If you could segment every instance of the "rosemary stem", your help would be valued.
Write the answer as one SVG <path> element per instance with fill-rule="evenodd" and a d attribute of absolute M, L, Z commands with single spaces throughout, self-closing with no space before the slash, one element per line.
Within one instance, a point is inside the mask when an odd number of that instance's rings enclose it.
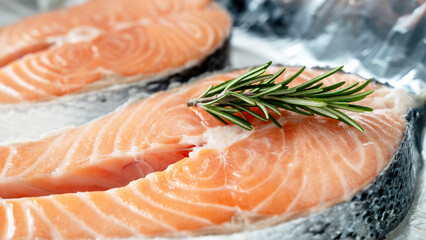
<path fill-rule="evenodd" d="M 362 127 L 347 115 L 337 109 L 355 112 L 373 111 L 373 109 L 363 106 L 348 103 L 362 100 L 374 90 L 360 92 L 368 85 L 369 80 L 355 88 L 360 83 L 355 83 L 346 87 L 341 88 L 346 82 L 342 82 L 328 86 L 322 87 L 323 83 L 318 82 L 338 72 L 342 67 L 337 68 L 294 87 L 290 88 L 286 86 L 302 73 L 305 68 L 303 67 L 295 74 L 283 82 L 274 82 L 286 70 L 283 68 L 275 74 L 270 74 L 262 75 L 272 62 L 269 62 L 261 67 L 254 68 L 236 78 L 231 79 L 216 86 L 211 85 L 197 98 L 185 101 L 188 107 L 198 107 L 206 111 L 218 120 L 225 124 L 231 122 L 247 130 L 252 130 L 252 126 L 243 113 L 251 115 L 263 121 L 267 121 L 271 120 L 274 124 L 281 128 L 280 124 L 268 111 L 270 110 L 280 115 L 279 108 L 305 115 L 311 116 L 315 114 L 334 119 L 339 120 L 363 132 Z"/>
<path fill-rule="evenodd" d="M 186 102 L 187 107 L 201 107 L 202 105 L 210 102 L 216 100 L 222 96 L 224 94 L 216 94 L 216 95 L 208 97 L 205 97 L 188 100 Z M 234 101 L 240 99 L 236 97 L 231 95 L 228 95 L 223 99 L 218 102 L 218 104 L 228 104 Z M 240 94 L 246 97 L 250 97 L 254 95 L 254 93 L 253 93 L 248 92 Z"/>
<path fill-rule="evenodd" d="M 218 97 L 218 95 L 213 95 L 215 96 L 199 98 L 188 100 L 186 102 L 187 107 L 198 107 L 203 104 L 206 103 L 216 100 Z"/>

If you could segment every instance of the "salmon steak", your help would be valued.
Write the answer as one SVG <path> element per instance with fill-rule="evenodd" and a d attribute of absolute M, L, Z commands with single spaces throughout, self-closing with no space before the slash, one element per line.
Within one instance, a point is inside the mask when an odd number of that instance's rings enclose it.
<path fill-rule="evenodd" d="M 280 109 L 281 115 L 271 113 L 284 128 L 279 128 L 272 123 L 248 117 L 254 128 L 250 132 L 233 124 L 225 125 L 200 108 L 186 107 L 186 101 L 197 97 L 211 84 L 215 85 L 238 76 L 243 69 L 212 74 L 180 87 L 160 92 L 129 104 L 108 115 L 83 125 L 31 142 L 14 143 L 0 147 L 0 234 L 4 239 L 57 238 L 65 239 L 100 238 L 198 237 L 212 234 L 219 239 L 226 237 L 230 239 L 283 239 L 382 238 L 399 223 L 407 212 L 413 197 L 413 186 L 418 158 L 416 154 L 414 130 L 417 115 L 413 115 L 411 98 L 406 92 L 375 83 L 370 84 L 366 89 L 376 91 L 358 103 L 375 109 L 371 112 L 346 112 L 364 128 L 364 133 L 339 121 L 319 116 L 307 116 Z M 325 86 L 344 81 L 349 84 L 366 80 L 355 75 L 339 72 L 322 81 Z M 323 73 L 322 69 L 308 69 L 290 84 L 299 84 Z M 297 72 L 297 68 L 288 68 L 277 81 L 281 81 Z M 266 73 L 274 73 L 281 68 L 271 66 Z"/>
<path fill-rule="evenodd" d="M 94 0 L 71 8 L 49 12 L 24 19 L 14 24 L 0 28 L 0 104 L 11 104 L 32 101 L 41 101 L 77 92 L 83 92 L 120 83 L 143 81 L 163 80 L 185 73 L 185 78 L 191 77 L 206 71 L 220 68 L 226 65 L 228 40 L 230 35 L 231 21 L 229 14 L 218 4 L 210 0 L 185 0 L 181 1 L 167 0 Z"/>

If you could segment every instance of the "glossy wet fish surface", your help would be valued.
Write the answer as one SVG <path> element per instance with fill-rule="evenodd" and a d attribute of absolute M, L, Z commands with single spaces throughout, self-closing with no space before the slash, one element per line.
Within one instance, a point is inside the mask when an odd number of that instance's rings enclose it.
<path fill-rule="evenodd" d="M 282 110 L 282 116 L 274 115 L 284 128 L 279 130 L 274 124 L 252 119 L 254 131 L 247 131 L 234 125 L 224 125 L 202 110 L 185 106 L 186 100 L 196 98 L 211 84 L 217 84 L 237 76 L 244 71 L 231 71 L 210 75 L 181 87 L 161 92 L 133 103 L 97 120 L 35 141 L 0 146 L 0 198 L 0 234 L 6 238 L 74 238 L 191 237 L 223 238 L 294 239 L 384 238 L 404 217 L 412 200 L 417 168 L 419 163 L 414 131 L 420 112 L 408 109 L 411 105 L 410 97 L 405 92 L 377 84 L 371 84 L 368 88 L 376 91 L 358 104 L 374 108 L 374 112 L 346 113 L 364 127 L 364 133 L 340 122 L 319 116 L 310 117 Z M 326 86 L 344 80 L 347 84 L 366 81 L 355 75 L 339 73 L 323 81 Z M 312 69 L 304 72 L 293 84 L 301 83 L 324 72 Z M 299 69 L 288 68 L 282 78 L 288 77 Z M 274 66 L 271 73 L 280 69 Z"/>
<path fill-rule="evenodd" d="M 225 45 L 230 33 L 231 19 L 228 13 L 219 5 L 209 0 L 162 1 L 146 0 L 94 0 L 71 8 L 43 13 L 0 28 L 0 97 L 0 105 L 44 101 L 70 94 L 85 92 L 114 85 L 138 81 L 156 80 L 175 75 L 191 68 L 198 67 L 209 57 Z"/>

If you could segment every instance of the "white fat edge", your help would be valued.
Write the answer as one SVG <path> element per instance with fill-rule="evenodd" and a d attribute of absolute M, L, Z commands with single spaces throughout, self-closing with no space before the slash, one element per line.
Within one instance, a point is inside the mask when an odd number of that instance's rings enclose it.
<path fill-rule="evenodd" d="M 26 137 L 12 137 L 8 139 L 1 141 L 0 146 L 4 146 L 16 144 L 21 144 L 37 142 L 46 138 L 51 137 L 57 136 L 63 133 L 79 127 L 75 125 L 71 125 L 53 130 L 42 134 L 38 137 L 34 138 Z M 123 110 L 130 105 L 142 99 L 148 99 L 154 97 L 154 94 L 150 95 L 144 94 L 138 94 L 136 98 L 129 99 L 129 100 L 118 107 L 114 110 L 104 115 L 95 118 L 83 124 L 84 125 L 89 124 L 100 119 L 110 115 L 114 114 Z M 57 98 L 57 100 L 64 101 L 72 96 L 66 96 L 63 98 Z M 25 105 L 30 108 L 32 103 L 23 103 L 20 105 Z"/>
<path fill-rule="evenodd" d="M 89 85 L 82 90 L 76 92 L 66 96 L 49 98 L 39 102 L 41 103 L 53 100 L 63 101 L 72 97 L 76 94 L 83 94 L 90 91 L 105 87 L 109 89 L 129 87 L 125 85 L 131 83 L 143 80 L 143 83 L 146 84 L 166 78 L 197 65 L 208 57 L 225 43 L 226 39 L 224 39 L 221 43 L 203 58 L 196 60 L 189 61 L 182 67 L 173 69 L 171 68 L 163 70 L 161 73 L 157 74 L 144 75 L 140 74 L 128 77 L 126 77 L 106 69 L 100 68 L 96 71 L 100 71 L 104 73 L 103 79 Z M 4 146 L 14 144 L 18 144 L 35 142 L 48 137 L 56 136 L 77 126 L 68 126 L 43 134 L 37 138 L 22 138 L 20 137 L 8 139 L 1 142 L 0 146 Z M 86 124 L 97 120 L 106 116 L 122 110 L 129 105 L 138 101 L 142 98 L 152 98 L 162 91 L 158 91 L 157 93 L 146 96 L 139 95 L 135 98 L 132 98 L 128 101 L 113 111 L 108 114 L 101 116 L 90 121 Z M 164 91 L 168 91 L 174 88 L 180 87 L 182 86 L 179 84 L 172 85 Z M 31 106 L 32 102 L 24 102 L 19 105 L 26 105 Z M 201 75 L 204 77 L 211 76 L 211 72 L 206 75 Z M 32 54 L 28 54 L 22 58 L 28 58 Z M 116 83 L 121 83 L 118 85 L 113 85 Z M 194 77 L 190 78 L 194 80 Z M 198 81 L 199 77 L 196 78 Z"/>
<path fill-rule="evenodd" d="M 52 43 L 56 45 L 61 45 L 65 43 L 89 42 L 106 33 L 105 31 L 101 29 L 91 25 L 81 25 L 75 27 L 71 29 L 64 35 L 48 37 L 46 40 L 47 42 Z M 136 26 L 152 24 L 152 20 L 144 18 L 135 21 L 131 21 L 119 22 L 115 24 L 109 32 L 112 32 L 121 30 Z"/>
<path fill-rule="evenodd" d="M 214 149 L 221 153 L 227 148 L 240 141 L 250 136 L 253 132 L 244 129 L 235 125 L 230 125 L 228 126 L 221 126 L 212 128 L 208 128 L 202 135 L 194 136 L 185 136 L 181 139 L 180 144 L 195 145 L 192 152 L 189 153 L 189 157 L 195 157 L 203 149 Z"/>
<path fill-rule="evenodd" d="M 29 46 L 30 45 L 39 43 L 35 40 L 33 41 L 20 41 L 15 44 L 16 45 L 5 47 L 3 47 L 2 52 L 2 53 L 0 56 L 1 57 L 3 57 L 9 54 L 12 54 L 16 52 L 21 50 L 21 49 Z M 27 53 L 26 55 L 28 55 Z"/>
<path fill-rule="evenodd" d="M 64 127 L 53 130 L 42 134 L 38 137 L 34 138 L 22 137 L 12 137 L 12 138 L 1 141 L 0 146 L 5 146 L 15 144 L 20 144 L 31 143 L 35 142 L 51 137 L 57 136 L 63 133 L 79 127 L 81 126 L 70 125 Z M 121 105 L 114 110 L 104 115 L 102 115 L 91 120 L 83 124 L 84 125 L 89 124 L 100 119 L 105 117 L 119 112 L 124 110 L 127 107 L 133 103 L 134 103 L 142 99 L 147 99 L 151 98 L 155 96 L 155 94 L 150 95 L 144 94 L 146 95 L 139 94 L 137 98 L 131 99 Z M 28 104 L 27 108 L 28 107 L 31 107 L 31 103 L 21 103 L 24 104 Z M 57 99 L 61 101 L 65 99 L 59 98 Z M 71 96 L 67 96 L 63 98 L 68 98 Z"/>
<path fill-rule="evenodd" d="M 123 110 L 132 103 L 133 103 L 139 100 L 152 97 L 152 95 L 143 94 L 139 94 L 137 99 L 130 99 L 112 111 L 104 115 L 95 118 L 83 124 L 78 126 L 74 125 L 70 125 L 50 131 L 46 132 L 35 138 L 33 137 L 12 137 L 8 139 L 1 141 L 0 146 L 5 146 L 15 144 L 22 144 L 36 142 L 49 137 L 57 136 L 63 133 L 71 130 L 86 124 L 89 124 L 100 119 Z M 32 102 L 26 102 L 19 104 L 23 107 L 31 107 Z M 54 99 L 59 101 L 68 101 L 66 100 L 72 96 L 64 96 L 66 97 Z M 41 104 L 46 103 L 48 104 L 53 102 L 41 102 Z"/>
<path fill-rule="evenodd" d="M 53 36 L 46 38 L 47 43 L 52 43 L 56 45 L 61 45 L 65 43 L 71 43 L 86 42 L 91 41 L 105 33 L 105 31 L 101 29 L 91 25 L 81 25 L 73 28 L 63 35 Z M 136 21 L 129 21 L 119 22 L 115 24 L 109 32 L 112 32 L 121 30 L 136 26 L 143 25 L 147 25 L 153 22 L 151 20 L 146 18 L 142 18 Z"/>
<path fill-rule="evenodd" d="M 5 140 L 1 142 L 0 146 L 4 146 L 14 144 L 18 144 L 35 142 L 46 138 L 56 136 L 62 133 L 70 130 L 76 128 L 76 126 L 67 126 L 62 128 L 54 130 L 50 132 L 45 133 L 36 138 L 16 137 Z M 122 85 L 112 85 L 115 83 L 123 80 L 128 83 L 140 80 L 143 76 L 140 75 L 128 77 L 124 77 L 118 74 L 116 74 L 108 70 L 103 69 L 101 70 L 108 74 L 105 75 L 107 80 L 102 84 L 97 85 L 92 83 L 91 86 L 97 86 L 92 88 L 86 88 L 87 91 L 97 89 L 103 86 L 108 86 L 107 82 L 111 84 L 110 89 L 119 88 L 128 86 Z M 121 111 L 130 105 L 142 99 L 147 99 L 155 97 L 157 93 L 148 95 L 146 94 L 136 94 L 136 97 L 130 99 L 125 103 L 118 107 L 113 111 L 105 115 L 103 115 L 93 119 L 85 124 L 92 122 L 104 117 Z M 162 74 L 145 79 L 144 83 L 147 84 L 147 83 L 161 79 L 171 75 L 171 74 L 162 73 Z M 53 97 L 53 100 L 64 101 L 68 99 L 73 97 L 73 94 L 67 96 L 61 97 Z M 29 108 L 32 103 L 30 102 L 25 102 L 20 105 L 28 105 Z M 79 92 L 74 94 L 81 93 Z"/>
<path fill-rule="evenodd" d="M 47 42 L 55 44 L 57 46 L 59 46 L 66 43 L 88 42 L 93 40 L 99 36 L 104 33 L 104 31 L 100 29 L 93 26 L 87 25 L 84 25 L 73 28 L 64 35 L 48 37 L 46 40 Z"/>
<path fill-rule="evenodd" d="M 221 126 L 212 128 L 208 128 L 203 134 L 195 136 L 183 136 L 179 144 L 186 145 L 195 145 L 192 150 L 189 154 L 189 158 L 193 158 L 197 156 L 201 150 L 206 149 L 216 149 L 219 153 L 223 153 L 225 149 L 242 140 L 247 138 L 254 132 L 248 131 L 238 126 L 234 125 L 230 125 L 228 126 Z M 147 175 L 144 177 L 147 179 L 155 178 L 155 174 L 151 173 Z M 164 146 L 160 144 L 151 144 L 150 147 L 155 149 L 158 146 Z M 168 171 L 174 164 L 170 164 L 164 171 Z"/>
<path fill-rule="evenodd" d="M 151 24 L 155 21 L 149 18 L 143 17 L 139 19 L 134 21 L 121 22 L 117 23 L 113 26 L 113 29 L 116 31 L 125 29 L 136 26 L 147 25 Z"/>
<path fill-rule="evenodd" d="M 46 43 L 51 44 L 54 46 L 60 46 L 66 43 L 88 42 L 93 40 L 105 32 L 100 29 L 93 26 L 87 25 L 81 25 L 83 26 L 78 26 L 71 29 L 66 33 L 62 35 L 51 36 L 46 38 L 44 41 Z M 14 46 L 8 47 L 4 52 L 8 54 L 18 51 L 22 48 L 35 43 L 39 43 L 35 40 L 31 42 L 20 42 Z M 34 53 L 28 53 L 19 59 L 21 59 Z"/>
<path fill-rule="evenodd" d="M 398 115 L 405 116 L 410 108 L 413 108 L 422 104 L 421 97 L 417 96 L 410 95 L 406 89 L 400 88 L 391 88 L 383 86 L 384 87 L 379 87 L 374 89 L 374 95 L 378 96 L 372 102 L 372 106 L 375 111 L 377 110 L 374 108 L 375 105 L 380 106 L 384 106 L 385 104 L 385 109 L 392 109 L 395 114 Z M 378 110 L 384 107 L 378 107 L 377 109 Z"/>
<path fill-rule="evenodd" d="M 20 144 L 30 143 L 37 142 L 44 139 L 51 137 L 57 136 L 65 132 L 75 128 L 75 126 L 68 126 L 49 132 L 45 133 L 36 138 L 19 137 L 15 137 L 11 138 L 5 140 L 0 143 L 0 146 L 7 146 L 11 145 Z"/>
<path fill-rule="evenodd" d="M 104 68 L 99 68 L 94 71 L 103 73 L 104 75 L 100 80 L 90 84 L 78 91 L 72 93 L 67 96 L 59 96 L 61 97 L 52 96 L 38 102 L 52 101 L 50 100 L 69 97 L 75 94 L 80 94 L 106 87 L 112 89 L 122 87 L 126 87 L 127 84 L 143 81 L 144 84 L 163 79 L 184 71 L 198 65 L 204 61 L 225 44 L 227 38 L 224 38 L 218 45 L 199 59 L 195 59 L 187 62 L 182 67 L 174 68 L 168 68 L 157 74 L 138 74 L 131 76 L 124 76 Z M 57 47 L 66 42 L 71 42 L 88 41 L 92 40 L 101 34 L 103 31 L 91 26 L 82 26 L 76 28 L 75 32 L 72 30 L 64 36 L 56 36 L 48 38 L 48 42 L 52 43 Z M 130 26 L 135 25 L 135 22 L 123 22 L 118 25 L 117 28 L 124 28 Z M 78 31 L 82 31 L 83 28 L 90 33 L 86 36 L 78 34 Z M 173 88 L 179 87 L 182 85 L 178 83 L 172 83 L 167 90 Z M 136 23 L 142 24 L 146 24 L 147 19 L 142 19 Z M 32 56 L 32 53 L 24 55 L 21 59 L 26 59 Z M 21 104 L 30 104 L 33 102 L 24 102 Z M 191 77 L 187 80 L 190 80 L 194 77 Z M 9 105 L 8 103 L 3 106 Z"/>
<path fill-rule="evenodd" d="M 13 205 L 11 204 L 4 203 L 6 208 L 7 224 L 7 229 L 4 237 L 6 238 L 4 239 L 12 239 L 13 235 L 14 236 L 16 228 L 15 222 L 15 218 L 13 212 Z"/>
<path fill-rule="evenodd" d="M 93 90 L 104 88 L 103 91 L 130 87 L 137 82 L 137 86 L 143 86 L 149 83 L 163 79 L 197 65 L 212 54 L 210 53 L 204 59 L 189 61 L 182 67 L 174 69 L 167 69 L 158 74 L 144 75 L 140 74 L 128 77 L 126 77 L 106 69 L 100 68 L 96 70 L 104 73 L 103 79 L 89 85 L 82 90 L 66 95 L 60 97 L 54 96 L 37 102 L 27 101 L 20 103 L 19 106 L 15 104 L 5 104 L 1 107 L 31 107 L 34 103 L 43 104 L 66 101 L 72 99 L 77 95 L 88 94 Z M 127 106 L 141 99 L 154 97 L 158 93 L 177 88 L 188 84 L 171 83 L 168 88 L 162 91 L 152 94 L 140 93 L 135 96 L 112 112 L 110 113 L 120 111 Z M 195 81 L 212 75 L 212 73 L 205 73 L 195 77 L 190 77 L 188 83 L 192 83 Z M 2 142 L 0 145 L 7 143 L 14 143 L 26 140 L 28 139 L 21 139 L 16 138 Z M 222 43 L 217 46 L 218 47 L 211 52 L 213 52 L 222 46 L 226 40 L 226 38 Z M 32 54 L 28 54 L 22 58 L 26 58 Z M 91 121 L 97 120 L 96 118 Z M 115 83 L 121 83 L 116 85 Z M 181 90 L 185 92 L 185 89 Z M 98 118 L 104 117 L 102 116 Z"/>

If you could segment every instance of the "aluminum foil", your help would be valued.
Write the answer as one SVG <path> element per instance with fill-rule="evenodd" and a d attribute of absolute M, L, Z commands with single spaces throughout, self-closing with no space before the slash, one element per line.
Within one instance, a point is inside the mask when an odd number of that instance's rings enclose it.
<path fill-rule="evenodd" d="M 374 78 L 382 82 L 386 82 L 396 87 L 405 88 L 419 99 L 419 103 L 425 106 L 426 92 L 426 1 L 421 0 L 218 0 L 229 9 L 234 18 L 234 29 L 232 35 L 231 67 L 241 67 L 262 64 L 269 60 L 286 65 L 304 65 L 308 67 L 333 67 L 345 64 L 345 71 L 358 74 L 367 78 Z M 133 84 L 66 98 L 30 106 L 7 108 L 0 107 L 0 142 L 39 138 L 43 134 L 84 123 L 113 111 L 133 98 L 143 96 L 149 93 L 144 85 Z M 388 239 L 426 239 L 426 171 L 422 171 L 415 200 L 409 214 L 400 226 L 390 235 Z M 0 25 L 10 23 L 36 12 L 74 4 L 85 0 L 0 0 Z M 423 158 L 426 158 L 426 142 L 423 128 Z"/>

